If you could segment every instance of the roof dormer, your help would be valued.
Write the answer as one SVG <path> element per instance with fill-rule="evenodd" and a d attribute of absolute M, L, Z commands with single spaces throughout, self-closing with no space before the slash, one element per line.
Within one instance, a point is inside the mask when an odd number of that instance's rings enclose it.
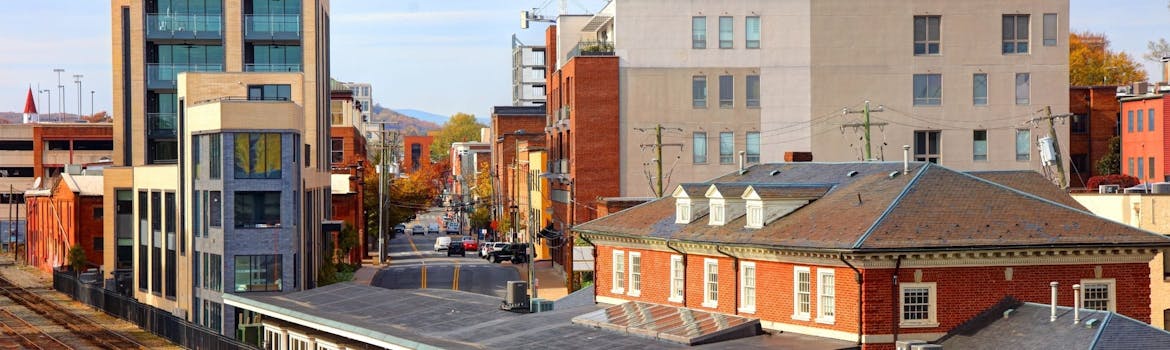
<path fill-rule="evenodd" d="M 680 184 L 672 194 L 676 201 L 676 223 L 681 224 L 690 224 L 700 217 L 707 214 L 708 210 L 708 199 L 704 196 L 706 184 Z"/>
<path fill-rule="evenodd" d="M 765 184 L 748 186 L 743 192 L 741 197 L 745 202 L 747 221 L 745 228 L 754 229 L 759 229 L 772 222 L 796 210 L 821 197 L 833 187 L 829 185 L 788 185 L 778 184 L 772 185 Z"/>
<path fill-rule="evenodd" d="M 747 184 L 737 183 L 717 183 L 709 186 L 705 194 L 709 202 L 709 220 L 708 224 L 714 226 L 721 226 L 745 214 L 744 200 L 742 198 L 742 193 L 748 186 Z"/>

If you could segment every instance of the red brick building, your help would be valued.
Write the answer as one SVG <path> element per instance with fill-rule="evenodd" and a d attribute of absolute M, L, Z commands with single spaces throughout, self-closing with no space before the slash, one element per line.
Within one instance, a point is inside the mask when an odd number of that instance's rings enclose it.
<path fill-rule="evenodd" d="M 1143 183 L 1165 181 L 1167 173 L 1166 165 L 1170 164 L 1167 160 L 1167 155 L 1170 145 L 1166 136 L 1168 130 L 1166 126 L 1167 119 L 1165 115 L 1167 100 L 1163 94 L 1144 94 L 1120 99 L 1122 148 L 1121 153 L 1121 172 L 1138 178 Z"/>
<path fill-rule="evenodd" d="M 101 162 L 103 158 L 108 161 L 113 149 L 112 124 L 34 124 L 32 146 L 34 161 L 33 176 L 42 178 L 55 176 L 61 173 L 65 165 L 70 164 L 80 165 Z"/>
<path fill-rule="evenodd" d="M 51 272 L 53 268 L 68 264 L 67 253 L 73 245 L 78 244 L 85 250 L 87 261 L 90 266 L 101 266 L 103 259 L 104 242 L 103 233 L 103 204 L 102 193 L 103 177 L 99 175 L 74 175 L 66 173 L 51 179 L 51 183 L 40 189 L 25 191 L 27 226 L 28 264 L 42 271 Z"/>
<path fill-rule="evenodd" d="M 574 232 L 596 245 L 596 301 L 614 304 L 637 301 L 759 319 L 764 328 L 858 342 L 865 349 L 891 349 L 897 339 L 936 341 L 1009 296 L 1024 302 L 1050 303 L 1050 282 L 1058 282 L 1058 305 L 1073 305 L 1073 284 L 1080 284 L 1084 308 L 1114 311 L 1147 323 L 1149 318 L 1149 260 L 1162 248 L 1170 246 L 1170 239 L 1094 216 L 1038 174 L 1030 172 L 959 173 L 930 163 L 911 163 L 904 172 L 902 163 L 801 163 L 761 164 L 708 182 L 677 186 L 673 195 L 574 227 Z"/>
<path fill-rule="evenodd" d="M 372 241 L 367 232 L 363 206 L 364 200 L 363 190 L 365 176 L 376 176 L 368 165 L 366 140 L 355 126 L 332 126 L 330 130 L 331 142 L 331 182 L 332 220 L 341 220 L 352 227 L 357 233 L 359 242 L 358 247 L 350 252 L 350 263 L 359 263 L 368 253 Z"/>
<path fill-rule="evenodd" d="M 620 167 L 621 141 L 620 137 L 618 56 L 609 55 L 601 56 L 580 55 L 569 58 L 559 67 L 557 61 L 557 26 L 550 26 L 546 31 L 546 60 L 551 60 L 547 82 L 547 147 L 549 154 L 551 181 L 552 219 L 553 229 L 565 233 L 572 226 L 598 217 L 596 198 L 621 196 Z M 572 239 L 566 239 L 568 243 L 552 249 L 551 253 L 554 263 L 564 268 L 567 276 L 572 273 Z"/>
<path fill-rule="evenodd" d="M 404 173 L 410 173 L 431 165 L 430 149 L 435 137 L 427 135 L 428 136 L 403 136 L 403 158 L 400 169 Z"/>
<path fill-rule="evenodd" d="M 1119 135 L 1119 126 L 1120 106 L 1116 94 L 1117 86 L 1074 86 L 1070 88 L 1070 112 L 1074 115 L 1067 121 L 1070 125 L 1070 187 L 1083 187 L 1090 177 L 1110 174 L 1101 174 L 1096 171 L 1096 164 L 1108 151 L 1109 139 Z"/>
<path fill-rule="evenodd" d="M 494 212 L 501 221 L 509 221 L 513 216 L 513 209 L 522 214 L 526 210 L 520 207 L 521 198 L 527 195 L 527 190 L 524 186 L 527 158 L 518 156 L 522 153 L 519 144 L 524 143 L 529 147 L 542 148 L 546 141 L 545 129 L 546 119 L 544 106 L 494 106 L 492 110 L 491 125 L 492 140 L 491 161 L 493 183 L 497 186 L 493 192 L 496 196 Z M 506 240 L 512 240 L 515 232 L 504 232 Z M 519 222 L 525 222 L 522 217 Z"/>

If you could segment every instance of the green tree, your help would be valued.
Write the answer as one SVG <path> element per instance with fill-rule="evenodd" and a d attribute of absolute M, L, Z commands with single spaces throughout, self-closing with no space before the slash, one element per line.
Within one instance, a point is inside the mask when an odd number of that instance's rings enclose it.
<path fill-rule="evenodd" d="M 1120 154 L 1121 146 L 1121 136 L 1115 136 L 1110 139 L 1106 154 L 1101 158 L 1098 161 L 1095 165 L 1097 173 L 1103 175 L 1120 174 L 1121 160 Z"/>
<path fill-rule="evenodd" d="M 68 263 L 73 270 L 75 275 L 80 274 L 85 268 L 88 263 L 85 251 L 80 244 L 74 244 L 69 250 L 67 256 Z"/>
<path fill-rule="evenodd" d="M 431 158 L 436 161 L 440 161 L 448 158 L 451 144 L 457 142 L 478 141 L 480 134 L 480 128 L 487 127 L 476 120 L 474 115 L 462 113 L 456 113 L 440 128 L 431 146 Z"/>
<path fill-rule="evenodd" d="M 1105 35 L 1101 33 L 1086 32 L 1071 32 L 1069 42 L 1069 63 L 1070 85 L 1079 86 L 1105 85 L 1107 84 L 1118 85 L 1147 80 L 1147 75 L 1140 65 L 1125 52 L 1114 52 L 1109 49 L 1109 41 Z"/>
<path fill-rule="evenodd" d="M 426 165 L 404 178 L 392 178 L 385 176 L 385 193 L 381 216 L 388 241 L 394 237 L 393 226 L 409 221 L 418 212 L 431 206 L 439 194 L 440 182 L 440 176 L 443 168 L 442 164 Z M 379 190 L 378 175 L 366 176 L 364 187 L 364 198 L 365 218 L 369 229 L 376 242 L 379 216 Z"/>

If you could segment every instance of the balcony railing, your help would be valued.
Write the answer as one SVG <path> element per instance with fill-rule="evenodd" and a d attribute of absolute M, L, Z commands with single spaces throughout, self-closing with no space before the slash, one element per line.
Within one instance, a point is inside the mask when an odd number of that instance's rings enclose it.
<path fill-rule="evenodd" d="M 176 137 L 176 113 L 147 113 L 147 136 L 151 138 L 171 138 Z"/>
<path fill-rule="evenodd" d="M 250 63 L 245 65 L 245 71 L 252 72 L 302 72 L 302 64 L 262 64 Z"/>
<path fill-rule="evenodd" d="M 244 39 L 248 40 L 300 40 L 302 31 L 301 16 L 297 15 L 284 15 L 275 14 L 271 15 L 245 15 Z"/>
<path fill-rule="evenodd" d="M 223 38 L 223 20 L 221 15 L 215 14 L 155 14 L 147 14 L 146 23 L 146 35 L 148 39 L 201 39 L 218 40 Z"/>
<path fill-rule="evenodd" d="M 581 41 L 571 49 L 566 59 L 567 60 L 577 56 L 614 56 L 614 46 L 612 42 L 598 41 Z"/>
<path fill-rule="evenodd" d="M 150 89 L 174 89 L 177 85 L 177 75 L 182 72 L 223 72 L 223 64 L 167 64 L 151 63 L 147 65 L 147 87 Z"/>
<path fill-rule="evenodd" d="M 562 106 L 558 111 L 558 120 L 569 120 L 571 116 L 571 108 L 567 106 Z"/>

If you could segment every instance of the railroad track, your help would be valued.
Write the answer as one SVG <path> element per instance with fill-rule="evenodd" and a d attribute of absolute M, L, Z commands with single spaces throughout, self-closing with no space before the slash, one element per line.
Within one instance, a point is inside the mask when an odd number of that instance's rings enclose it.
<path fill-rule="evenodd" d="M 0 348 L 7 349 L 16 348 L 49 350 L 52 349 L 72 349 L 66 344 L 42 331 L 36 327 L 6 310 L 0 309 L 0 330 L 5 334 L 12 335 L 8 338 L 0 338 Z"/>
<path fill-rule="evenodd" d="M 56 324 L 61 326 L 70 331 L 71 334 L 92 345 L 104 349 L 147 349 L 143 345 L 125 336 L 105 328 L 90 319 L 75 315 L 70 311 L 27 290 L 17 286 L 0 276 L 0 296 L 6 297 Z M 57 340 L 66 349 L 72 348 Z M 38 343 L 39 346 L 47 346 L 47 343 Z"/>

